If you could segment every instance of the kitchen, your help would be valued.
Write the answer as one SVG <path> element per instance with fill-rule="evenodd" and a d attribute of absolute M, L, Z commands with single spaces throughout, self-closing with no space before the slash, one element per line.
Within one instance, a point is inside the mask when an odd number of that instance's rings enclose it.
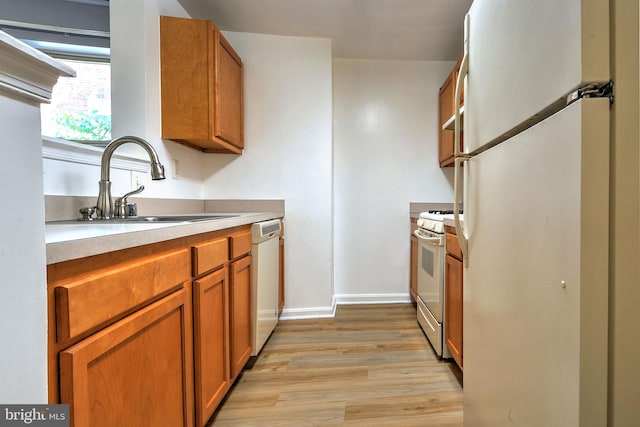
<path fill-rule="evenodd" d="M 256 93 L 257 103 L 246 101 L 246 146 L 254 146 L 240 157 L 203 155 L 173 143 L 157 144 L 162 159 L 179 159 L 181 172 L 179 180 L 152 183 L 145 191 L 147 197 L 226 199 L 249 198 L 286 199 L 287 258 L 287 312 L 293 317 L 331 316 L 337 302 L 407 301 L 408 251 L 406 233 L 409 201 L 452 202 L 453 171 L 438 169 L 436 146 L 424 142 L 437 139 L 437 106 L 424 100 L 435 93 L 461 51 L 448 61 L 397 61 L 334 59 L 330 40 L 260 35 L 249 32 L 230 33 L 226 35 L 245 62 L 245 93 Z M 122 30 L 112 32 L 112 64 L 125 64 L 126 76 L 114 80 L 113 97 L 118 100 L 113 109 L 114 134 L 134 134 L 159 143 L 159 87 L 157 44 L 157 15 L 185 15 L 187 2 L 148 2 L 141 4 L 111 1 L 111 26 Z M 47 158 L 44 165 L 44 195 L 95 195 L 97 171 L 79 166 L 70 173 L 67 165 Z M 414 93 L 418 87 L 425 97 L 408 106 L 393 94 Z M 128 176 L 114 175 L 114 195 L 130 190 Z M 638 214 L 632 198 L 625 198 L 618 203 L 630 203 L 630 209 L 621 216 Z M 367 233 L 384 222 L 389 235 Z M 614 345 L 633 345 L 625 334 Z M 347 125 L 357 121 L 363 125 L 363 131 Z M 393 124 L 376 128 L 383 117 Z M 632 299 L 619 290 L 615 298 Z M 394 74 L 393 87 L 385 77 Z M 370 265 L 389 267 L 371 271 Z M 623 381 L 626 374 L 613 370 Z M 623 92 L 615 102 L 625 102 Z M 626 253 L 637 254 L 632 245 Z M 384 250 L 379 249 L 379 241 L 384 241 Z M 386 99 L 382 105 L 371 101 Z M 273 168 L 283 162 L 286 167 Z"/>

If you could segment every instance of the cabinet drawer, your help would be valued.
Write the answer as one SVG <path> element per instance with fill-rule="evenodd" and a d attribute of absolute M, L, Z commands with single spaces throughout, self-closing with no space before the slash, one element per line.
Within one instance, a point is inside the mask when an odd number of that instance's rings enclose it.
<path fill-rule="evenodd" d="M 248 231 L 237 233 L 230 236 L 230 249 L 231 259 L 234 259 L 250 252 L 251 250 L 251 233 L 252 232 Z"/>
<path fill-rule="evenodd" d="M 461 260 L 462 260 L 462 253 L 457 236 L 454 234 L 446 233 L 446 249 L 447 253 Z"/>
<path fill-rule="evenodd" d="M 229 258 L 228 239 L 226 237 L 197 244 L 192 246 L 193 264 L 193 275 L 198 276 L 204 273 L 220 266 L 227 262 Z"/>
<path fill-rule="evenodd" d="M 63 342 L 84 332 L 118 317 L 136 307 L 179 286 L 190 278 L 189 250 L 185 248 L 166 253 L 142 258 L 129 262 L 122 263 L 111 268 L 99 270 L 89 276 L 55 287 L 57 342 Z"/>

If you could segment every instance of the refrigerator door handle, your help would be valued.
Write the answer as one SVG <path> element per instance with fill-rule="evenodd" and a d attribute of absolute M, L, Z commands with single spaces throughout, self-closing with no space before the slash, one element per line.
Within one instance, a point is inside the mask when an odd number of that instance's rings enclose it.
<path fill-rule="evenodd" d="M 467 14 L 464 21 L 464 54 L 456 80 L 454 100 L 454 158 L 459 158 L 462 154 L 460 145 L 462 124 L 461 121 L 461 112 L 460 108 L 461 94 L 463 87 L 465 78 L 469 72 L 469 38 L 470 16 Z"/>
<path fill-rule="evenodd" d="M 454 102 L 455 102 L 454 131 L 454 157 L 457 158 L 464 154 L 460 150 L 461 129 L 461 111 L 460 106 L 461 94 L 461 90 L 464 83 L 464 79 L 468 73 L 468 53 L 465 53 L 463 57 L 458 75 L 456 81 Z"/>
<path fill-rule="evenodd" d="M 461 119 L 460 108 L 461 90 L 463 86 L 465 77 L 469 74 L 469 32 L 470 18 L 468 14 L 465 17 L 465 28 L 464 55 L 460 67 L 456 81 L 454 104 L 455 115 L 454 122 L 454 154 L 455 158 L 454 165 L 454 220 L 457 238 L 459 242 L 463 258 L 463 266 L 468 269 L 468 236 L 466 235 L 460 220 L 460 200 L 463 196 L 462 193 L 461 183 L 462 163 L 471 157 L 467 154 L 462 152 L 460 147 L 461 133 Z"/>
<path fill-rule="evenodd" d="M 464 229 L 460 220 L 460 209 L 461 183 L 462 163 L 469 159 L 465 156 L 455 158 L 454 169 L 454 220 L 457 238 L 460 245 L 463 258 L 463 264 L 465 268 L 468 268 L 468 237 L 465 233 Z"/>

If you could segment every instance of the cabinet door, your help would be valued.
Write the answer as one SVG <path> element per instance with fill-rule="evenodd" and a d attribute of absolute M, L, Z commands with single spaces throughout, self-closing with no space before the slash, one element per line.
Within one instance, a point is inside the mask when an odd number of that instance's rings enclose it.
<path fill-rule="evenodd" d="M 231 377 L 233 381 L 240 372 L 250 357 L 252 349 L 252 302 L 251 297 L 252 293 L 251 289 L 252 285 L 252 258 L 250 254 L 231 264 L 230 319 L 231 363 Z"/>
<path fill-rule="evenodd" d="M 60 382 L 61 402 L 71 404 L 71 425 L 76 427 L 93 426 L 193 426 L 193 368 L 191 308 L 189 291 L 184 288 L 172 294 L 108 327 L 60 353 Z"/>
<path fill-rule="evenodd" d="M 224 396 L 230 386 L 229 353 L 229 331 L 228 312 L 229 302 L 228 269 L 225 267 L 193 282 L 194 318 L 194 343 L 196 406 L 196 426 L 204 426 Z"/>
<path fill-rule="evenodd" d="M 418 257 L 418 238 L 412 235 L 410 245 L 410 294 L 412 299 L 416 302 L 417 296 L 417 279 Z"/>
<path fill-rule="evenodd" d="M 209 79 L 213 74 L 213 70 L 210 66 L 208 52 L 211 48 L 210 43 L 211 33 L 207 21 L 163 16 L 160 19 L 160 50 L 161 86 L 162 139 L 193 141 L 206 141 L 210 139 L 209 129 L 211 120 L 210 104 Z"/>
<path fill-rule="evenodd" d="M 285 243 L 285 239 L 281 237 L 279 240 L 279 269 L 278 306 L 278 317 L 282 313 L 285 303 L 285 287 L 284 266 L 284 262 L 285 249 L 284 251 Z"/>
<path fill-rule="evenodd" d="M 211 21 L 160 16 L 160 25 L 161 113 L 162 117 L 162 137 L 205 152 L 241 154 L 244 143 L 243 88 L 243 65 L 241 60 L 217 28 Z"/>
<path fill-rule="evenodd" d="M 215 105 L 214 136 L 240 148 L 244 147 L 243 95 L 243 65 L 241 60 L 229 43 L 220 32 L 215 31 L 215 48 L 216 52 L 215 67 L 216 72 L 215 89 Z"/>
<path fill-rule="evenodd" d="M 454 359 L 461 369 L 463 366 L 463 262 L 447 254 L 445 262 L 446 307 L 445 324 L 446 343 Z"/>
<path fill-rule="evenodd" d="M 441 167 L 452 164 L 454 155 L 454 132 L 450 130 L 443 130 L 442 125 L 453 115 L 454 111 L 455 81 L 457 74 L 454 69 L 449 75 L 440 89 L 439 96 L 439 119 L 438 123 L 439 141 L 439 159 Z"/>
<path fill-rule="evenodd" d="M 454 165 L 454 134 L 453 130 L 443 130 L 442 125 L 453 116 L 455 112 L 455 88 L 462 60 L 462 55 L 440 89 L 439 98 L 439 159 L 441 167 L 450 166 Z M 464 103 L 464 87 L 461 87 L 461 93 L 460 106 L 462 107 Z M 461 133 L 460 146 L 461 152 L 463 148 L 463 136 Z"/>

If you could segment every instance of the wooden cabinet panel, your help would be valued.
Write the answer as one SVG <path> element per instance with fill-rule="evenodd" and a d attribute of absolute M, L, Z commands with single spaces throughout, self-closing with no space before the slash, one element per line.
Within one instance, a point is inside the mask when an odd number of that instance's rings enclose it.
<path fill-rule="evenodd" d="M 240 148 L 244 148 L 243 109 L 243 66 L 242 61 L 230 44 L 220 32 L 216 30 L 215 35 L 216 44 L 215 79 L 215 136 Z"/>
<path fill-rule="evenodd" d="M 142 304 L 179 286 L 191 277 L 189 253 L 188 249 L 179 249 L 168 253 L 136 259 L 105 269 L 99 270 L 90 275 L 72 279 L 73 281 L 55 287 L 57 341 L 63 342 L 118 317 Z"/>
<path fill-rule="evenodd" d="M 442 85 L 439 92 L 439 118 L 438 122 L 439 126 L 438 130 L 439 136 L 439 157 L 440 167 L 454 166 L 454 132 L 451 130 L 446 130 L 442 128 L 443 124 L 453 116 L 455 112 L 455 88 L 462 60 L 462 56 L 445 80 Z M 464 93 L 462 87 L 461 92 L 461 106 L 463 105 Z M 463 137 L 461 134 L 460 148 L 462 151 L 463 145 Z"/>
<path fill-rule="evenodd" d="M 186 288 L 168 296 L 78 343 L 60 353 L 60 389 L 62 402 L 71 403 L 71 425 L 76 427 L 93 426 L 140 426 L 144 425 L 193 426 L 193 380 L 190 294 Z"/>
<path fill-rule="evenodd" d="M 410 295 L 414 302 L 417 300 L 417 279 L 418 257 L 418 239 L 416 236 L 412 235 L 410 239 Z"/>
<path fill-rule="evenodd" d="M 209 76 L 213 74 L 209 68 L 208 53 L 211 49 L 207 21 L 164 17 L 160 17 L 160 36 L 161 96 L 162 137 L 166 139 L 192 141 L 205 141 L 209 139 L 209 124 L 210 120 L 209 99 Z"/>
<path fill-rule="evenodd" d="M 446 233 L 445 236 L 445 242 L 446 252 L 450 254 L 456 258 L 462 261 L 462 253 L 458 238 L 456 234 Z"/>
<path fill-rule="evenodd" d="M 279 240 L 279 268 L 278 305 L 278 316 L 281 316 L 285 303 L 285 275 L 284 271 L 285 263 L 285 239 L 281 237 Z"/>
<path fill-rule="evenodd" d="M 150 425 L 205 425 L 250 357 L 252 349 L 252 268 L 250 226 L 246 225 L 109 253 L 48 266 L 48 314 L 49 398 L 51 403 L 71 404 L 72 420 L 75 426 L 94 425 L 120 425 L 127 426 Z M 65 331 L 63 340 L 56 338 L 56 329 Z M 230 253 L 237 258 L 229 265 Z"/>
<path fill-rule="evenodd" d="M 196 244 L 192 246 L 193 264 L 193 272 L 194 276 L 198 276 L 221 266 L 229 260 L 228 238 L 224 237 L 218 239 Z"/>
<path fill-rule="evenodd" d="M 414 233 L 418 228 L 417 223 L 417 218 L 411 218 L 410 249 L 410 271 L 409 277 L 410 279 L 409 284 L 410 296 L 413 302 L 417 302 L 417 293 L 418 259 L 418 249 L 419 243 L 417 238 Z"/>
<path fill-rule="evenodd" d="M 445 264 L 445 271 L 446 283 L 445 281 L 446 303 L 445 319 L 446 329 L 446 344 L 457 364 L 462 368 L 463 366 L 463 262 L 449 255 L 446 255 Z"/>
<path fill-rule="evenodd" d="M 162 137 L 175 141 L 205 152 L 215 152 L 241 154 L 244 146 L 243 81 L 243 65 L 240 58 L 214 24 L 210 21 L 162 16 L 160 22 L 161 99 L 162 121 Z"/>
<path fill-rule="evenodd" d="M 456 73 L 454 69 L 449 75 L 443 84 L 440 89 L 439 96 L 439 159 L 441 167 L 449 165 L 452 162 L 454 154 L 454 135 L 452 131 L 442 129 L 442 125 L 450 118 L 453 112 L 455 89 L 455 83 Z"/>
<path fill-rule="evenodd" d="M 249 253 L 251 252 L 251 231 L 246 231 L 237 233 L 230 236 L 230 258 L 234 259 Z"/>
<path fill-rule="evenodd" d="M 232 380 L 236 378 L 250 357 L 252 349 L 252 256 L 248 255 L 231 264 L 230 318 L 231 362 L 231 376 Z"/>
<path fill-rule="evenodd" d="M 224 397 L 231 384 L 230 377 L 229 330 L 228 310 L 229 302 L 228 268 L 223 268 L 193 282 L 194 316 L 194 341 L 196 420 L 196 426 L 204 426 Z"/>

